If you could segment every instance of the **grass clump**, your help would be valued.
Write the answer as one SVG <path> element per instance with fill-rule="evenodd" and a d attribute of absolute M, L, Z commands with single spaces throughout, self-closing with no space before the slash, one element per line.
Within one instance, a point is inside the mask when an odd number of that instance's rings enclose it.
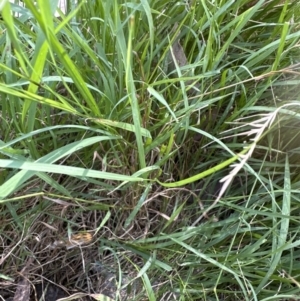
<path fill-rule="evenodd" d="M 299 6 L 296 1 L 243 1 L 108 1 L 68 2 L 66 14 L 57 9 L 58 1 L 38 0 L 35 6 L 32 1 L 24 0 L 22 5 L 8 2 L 2 5 L 1 33 L 0 92 L 1 105 L 0 178 L 1 295 L 5 298 L 13 297 L 23 278 L 27 279 L 32 299 L 37 298 L 47 285 L 59 295 L 85 299 L 109 297 L 114 300 L 267 300 L 297 300 L 299 293 L 298 237 L 299 219 L 298 109 L 299 43 Z"/>

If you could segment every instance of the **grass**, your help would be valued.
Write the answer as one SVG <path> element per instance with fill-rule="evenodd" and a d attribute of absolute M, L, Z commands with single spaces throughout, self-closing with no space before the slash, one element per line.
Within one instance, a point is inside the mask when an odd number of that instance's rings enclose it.
<path fill-rule="evenodd" d="M 66 15 L 58 10 L 59 16 L 54 17 L 57 1 L 38 0 L 35 7 L 30 0 L 24 0 L 25 5 L 2 3 L 0 25 L 0 104 L 1 108 L 0 165 L 0 220 L 1 254 L 0 294 L 5 300 L 13 296 L 23 276 L 31 290 L 32 298 L 38 293 L 39 285 L 59 287 L 75 298 L 103 300 L 105 296 L 117 300 L 300 300 L 299 266 L 299 94 L 299 4 L 295 1 L 211 1 L 83 1 L 76 5 L 68 0 Z"/>

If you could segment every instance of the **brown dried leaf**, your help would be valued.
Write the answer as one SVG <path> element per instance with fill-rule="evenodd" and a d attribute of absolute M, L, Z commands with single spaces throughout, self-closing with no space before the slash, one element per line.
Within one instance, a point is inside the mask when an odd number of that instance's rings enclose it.
<path fill-rule="evenodd" d="M 20 273 L 22 277 L 22 279 L 18 282 L 16 291 L 15 292 L 14 296 L 13 301 L 29 301 L 30 299 L 30 284 L 27 278 L 28 270 L 28 269 L 31 264 L 33 260 L 31 257 L 26 263 L 26 264 Z"/>
<path fill-rule="evenodd" d="M 30 284 L 28 280 L 24 278 L 17 284 L 17 288 L 14 295 L 13 301 L 29 301 L 30 297 Z"/>

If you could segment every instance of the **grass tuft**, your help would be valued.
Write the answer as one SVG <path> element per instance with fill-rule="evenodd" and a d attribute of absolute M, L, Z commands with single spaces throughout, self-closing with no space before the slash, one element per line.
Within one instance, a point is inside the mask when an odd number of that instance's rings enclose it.
<path fill-rule="evenodd" d="M 6 301 L 21 294 L 37 301 L 44 291 L 47 301 L 53 291 L 61 298 L 88 300 L 222 300 L 299 300 L 299 291 L 299 143 L 299 9 L 297 1 L 265 0 L 253 1 L 123 1 L 68 1 L 65 14 L 58 7 L 58 1 L 38 0 L 36 4 L 29 0 L 1 3 L 0 35 L 0 255 L 0 296 Z"/>

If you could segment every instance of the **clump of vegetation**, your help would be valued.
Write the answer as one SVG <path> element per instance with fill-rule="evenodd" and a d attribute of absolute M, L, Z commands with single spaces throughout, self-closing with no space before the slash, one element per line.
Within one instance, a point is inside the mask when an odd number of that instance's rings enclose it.
<path fill-rule="evenodd" d="M 68 0 L 65 14 L 57 8 L 58 1 L 38 0 L 35 6 L 31 0 L 24 0 L 24 7 L 17 3 L 2 2 L 0 76 L 1 135 L 0 146 L 0 252 L 1 256 L 0 295 L 7 299 L 15 295 L 23 282 L 33 301 L 44 292 L 49 300 L 71 295 L 70 299 L 101 300 L 106 296 L 114 300 L 240 300 L 299 300 L 299 196 L 299 66 L 300 9 L 297 1 L 261 0 L 250 3 L 246 0 L 226 1 L 82 1 L 77 4 Z"/>

